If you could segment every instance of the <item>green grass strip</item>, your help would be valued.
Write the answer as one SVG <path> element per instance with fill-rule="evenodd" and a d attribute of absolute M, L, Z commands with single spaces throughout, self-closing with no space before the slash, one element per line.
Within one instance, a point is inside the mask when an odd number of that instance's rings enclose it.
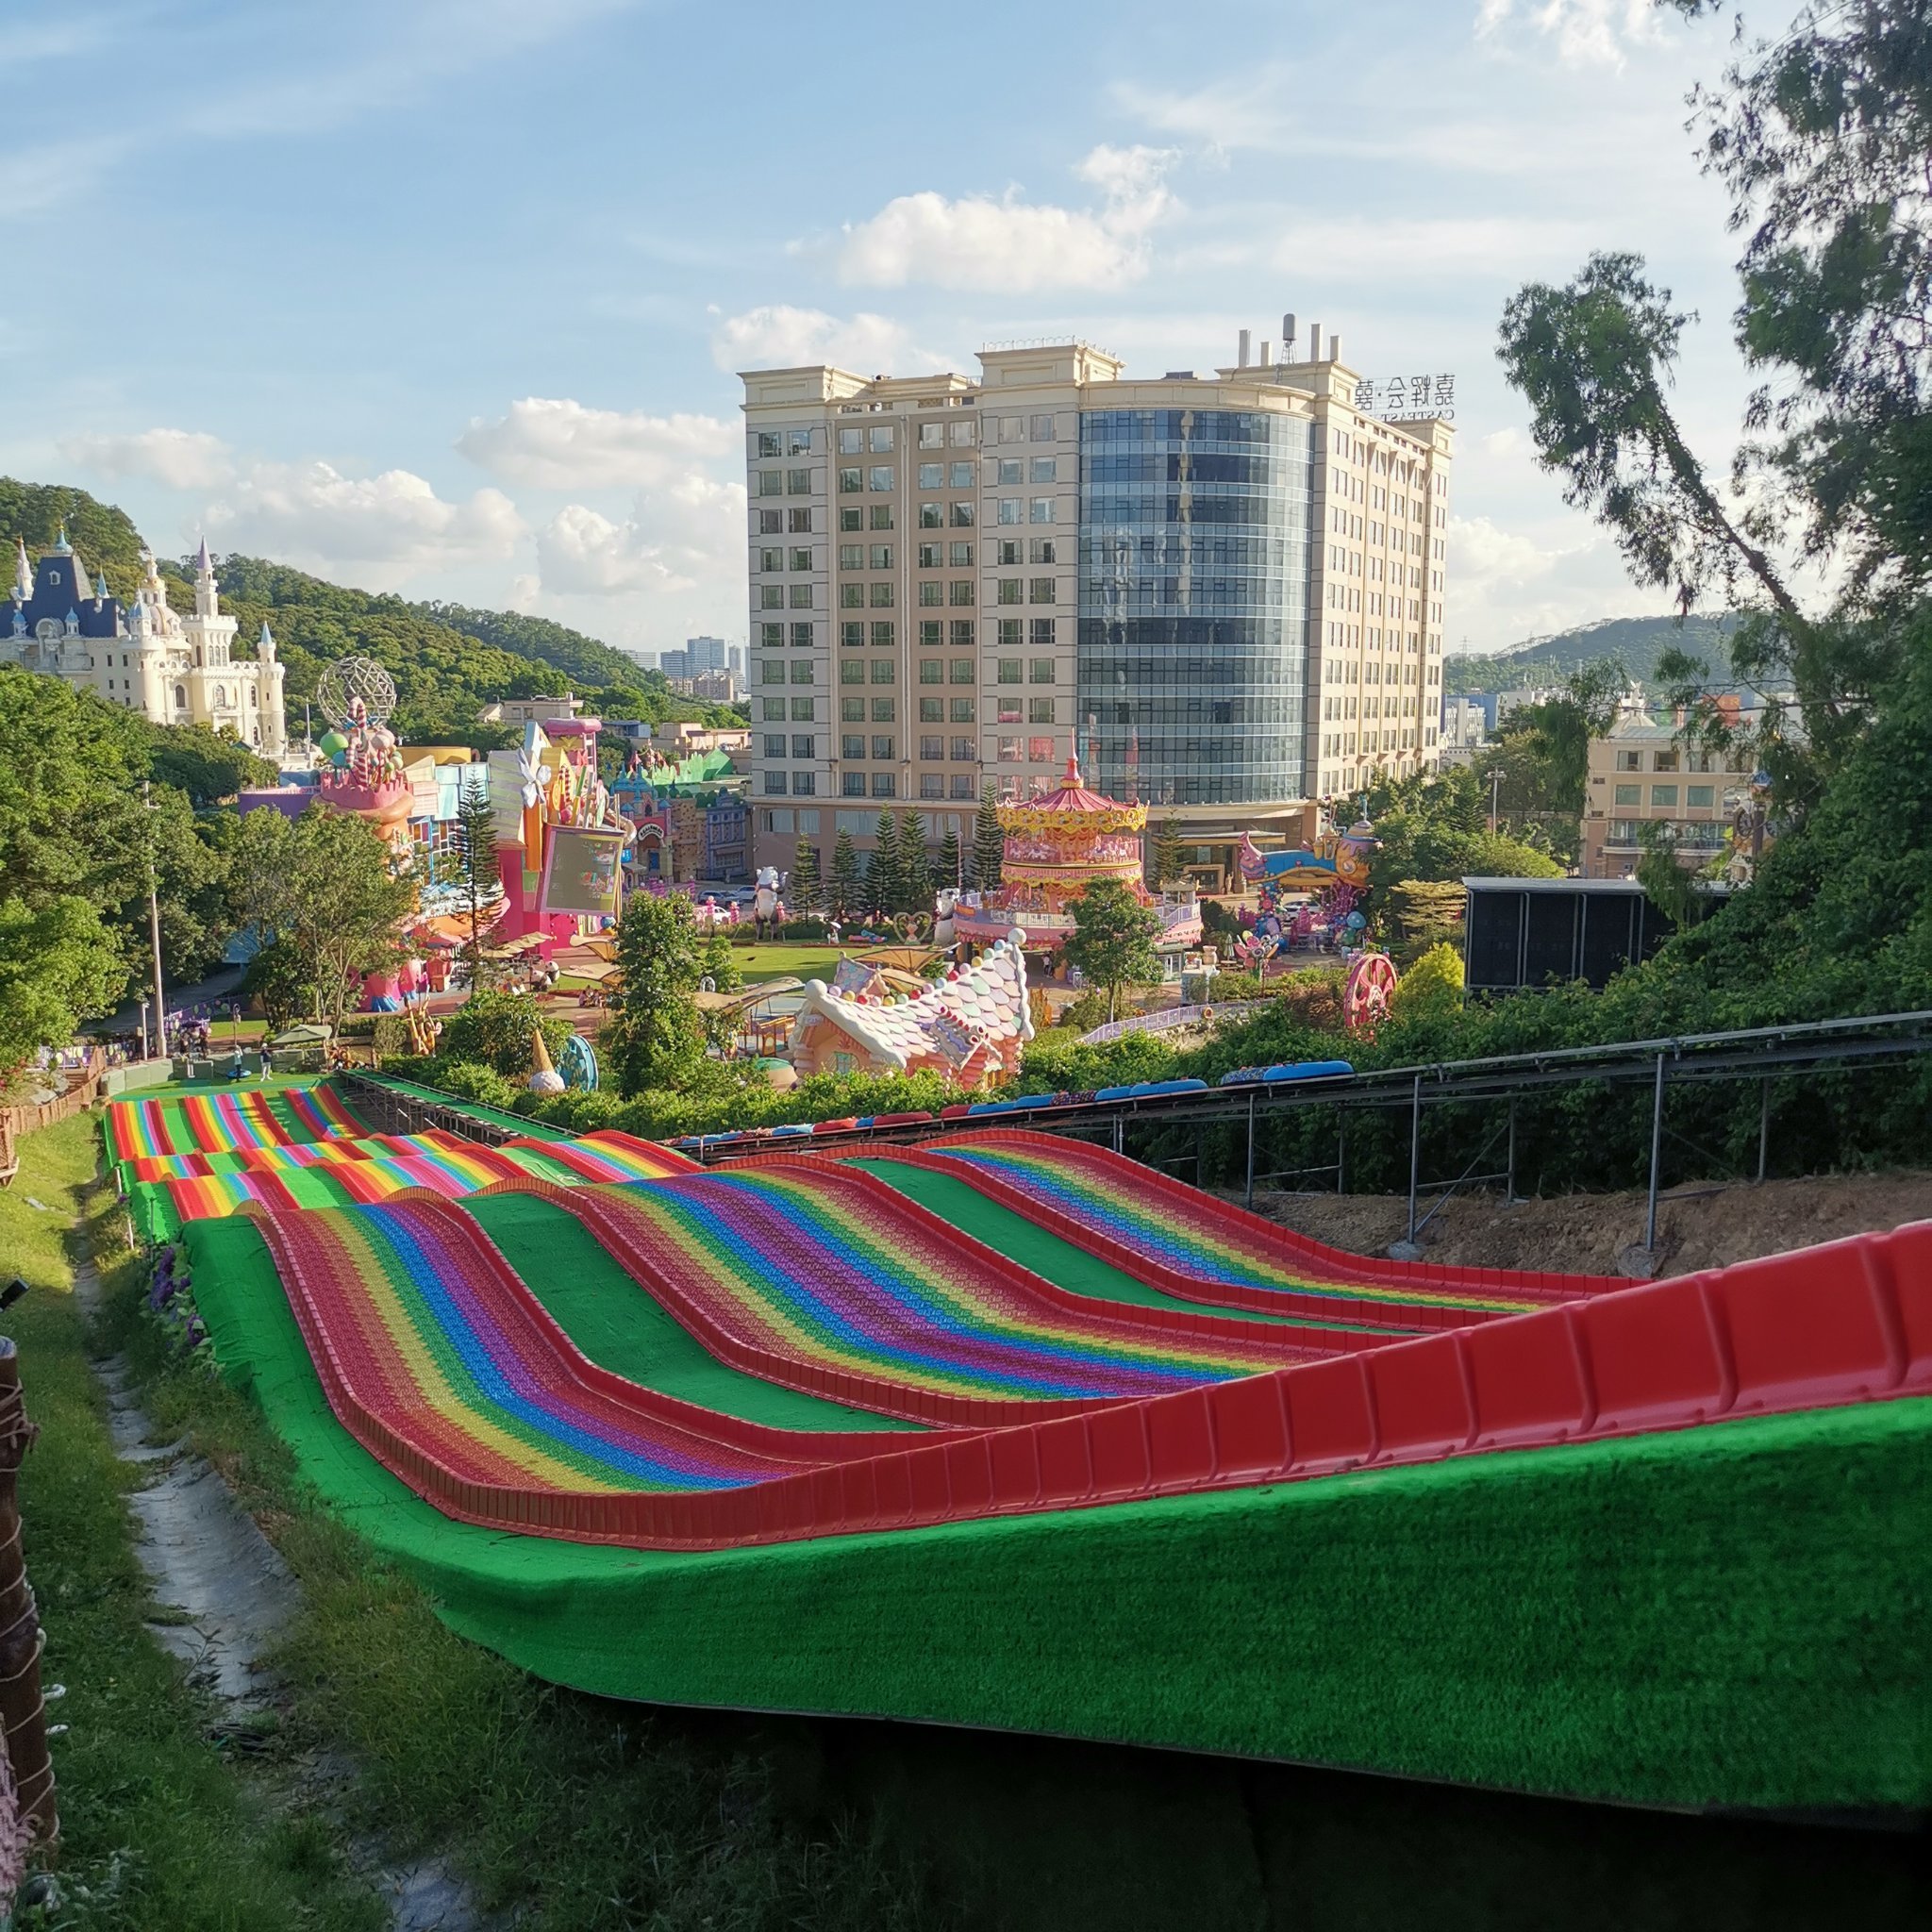
<path fill-rule="evenodd" d="M 921 1433 L 920 1424 L 863 1411 L 765 1382 L 719 1361 L 624 1272 L 580 1221 L 560 1208 L 527 1194 L 469 1196 L 459 1204 L 481 1226 L 577 1348 L 593 1363 L 625 1378 L 724 1415 L 778 1427 L 824 1430 L 873 1429 Z"/>
<path fill-rule="evenodd" d="M 528 1118 L 390 1075 L 364 1074 L 358 1075 L 376 1085 L 422 1101 L 430 1102 L 477 1121 L 510 1131 L 518 1137 L 542 1141 L 566 1141 L 575 1138 L 574 1134 Z"/>
<path fill-rule="evenodd" d="M 189 1228 L 197 1296 L 227 1371 L 249 1383 L 307 1477 L 364 1536 L 424 1581 L 451 1626 L 543 1677 L 606 1695 L 657 1702 L 874 1715 L 1271 1757 L 1598 1798 L 1680 1806 L 1923 1807 L 1932 1800 L 1932 1400 L 1918 1399 L 1150 1503 L 691 1557 L 502 1536 L 445 1520 L 368 1457 L 331 1417 L 259 1235 L 231 1219 Z"/>

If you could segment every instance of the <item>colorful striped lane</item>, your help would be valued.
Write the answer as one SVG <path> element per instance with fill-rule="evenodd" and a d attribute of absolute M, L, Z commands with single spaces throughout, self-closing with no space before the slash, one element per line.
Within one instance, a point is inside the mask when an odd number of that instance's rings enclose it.
<path fill-rule="evenodd" d="M 1197 1214 L 1175 1199 L 1138 1195 L 1131 1187 L 1131 1169 L 1120 1174 L 1079 1158 L 1087 1149 L 940 1142 L 921 1151 L 957 1165 L 967 1177 L 982 1174 L 1146 1259 L 1208 1284 L 1293 1292 L 1341 1300 L 1441 1307 L 1484 1313 L 1515 1314 L 1547 1307 L 1548 1297 L 1503 1294 L 1407 1283 L 1398 1285 L 1323 1278 L 1310 1271 L 1291 1266 L 1270 1251 L 1262 1230 L 1250 1233 L 1211 1213 L 1205 1202 Z"/>
<path fill-rule="evenodd" d="M 1119 1399 L 1229 1378 L 1311 1358 L 1321 1351 L 1241 1334 L 1221 1347 L 1140 1330 L 1114 1312 L 1071 1313 L 1022 1305 L 1003 1276 L 981 1265 L 976 1243 L 930 1241 L 905 1224 L 869 1228 L 863 1207 L 818 1174 L 764 1172 L 703 1174 L 681 1180 L 587 1191 L 625 1244 L 701 1303 L 715 1321 L 758 1347 L 821 1369 L 950 1394 L 1009 1400 Z"/>

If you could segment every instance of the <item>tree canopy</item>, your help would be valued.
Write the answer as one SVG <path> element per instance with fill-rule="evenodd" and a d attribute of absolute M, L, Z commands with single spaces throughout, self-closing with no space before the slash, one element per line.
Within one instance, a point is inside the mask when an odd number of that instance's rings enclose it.
<path fill-rule="evenodd" d="M 1119 992 L 1124 986 L 1149 983 L 1158 978 L 1160 967 L 1153 943 L 1159 923 L 1154 909 L 1142 905 L 1128 887 L 1117 879 L 1104 878 L 1092 882 L 1073 903 L 1074 931 L 1064 942 L 1065 957 L 1091 982 L 1107 992 L 1109 1022 L 1116 1016 Z"/>

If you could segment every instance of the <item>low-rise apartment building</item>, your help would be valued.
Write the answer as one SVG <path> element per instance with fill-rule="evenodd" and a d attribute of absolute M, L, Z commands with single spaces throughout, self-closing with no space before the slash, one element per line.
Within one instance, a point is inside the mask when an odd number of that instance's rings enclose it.
<path fill-rule="evenodd" d="M 1681 744 L 1677 727 L 1626 720 L 1590 745 L 1588 781 L 1579 865 L 1585 877 L 1615 878 L 1632 875 L 1641 852 L 1642 828 L 1646 824 L 1666 823 L 1674 828 L 1678 859 L 1688 866 L 1700 866 L 1723 849 L 1735 814 L 1751 797 L 1752 774 L 1736 753 L 1732 759 Z"/>

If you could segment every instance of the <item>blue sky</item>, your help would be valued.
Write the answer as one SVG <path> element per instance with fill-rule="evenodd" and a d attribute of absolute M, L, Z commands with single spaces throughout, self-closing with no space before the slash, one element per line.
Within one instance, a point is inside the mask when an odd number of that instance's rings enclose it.
<path fill-rule="evenodd" d="M 1713 469 L 1728 462 L 1746 379 L 1728 339 L 1736 243 L 1691 157 L 1683 93 L 1724 65 L 1729 26 L 1658 21 L 1642 0 L 1376 0 L 1066 8 L 992 0 L 954 17 L 854 0 L 835 9 L 660 0 L 147 0 L 71 5 L 10 23 L 0 44 L 9 138 L 0 152 L 0 472 L 79 483 L 127 507 L 157 547 L 256 550 L 364 586 L 531 608 L 649 651 L 700 630 L 743 636 L 743 497 L 733 369 L 824 358 L 860 370 L 964 367 L 984 342 L 1076 333 L 1124 355 L 1131 374 L 1229 361 L 1239 326 L 1273 338 L 1284 308 L 1342 333 L 1344 358 L 1371 375 L 1456 372 L 1459 412 L 1450 642 L 1489 649 L 1579 620 L 1661 608 L 1528 458 L 1523 411 L 1493 361 L 1497 313 L 1525 278 L 1568 278 L 1593 246 L 1634 248 L 1703 320 L 1680 369 L 1680 412 Z M 1781 29 L 1790 8 L 1757 8 L 1752 25 Z"/>

